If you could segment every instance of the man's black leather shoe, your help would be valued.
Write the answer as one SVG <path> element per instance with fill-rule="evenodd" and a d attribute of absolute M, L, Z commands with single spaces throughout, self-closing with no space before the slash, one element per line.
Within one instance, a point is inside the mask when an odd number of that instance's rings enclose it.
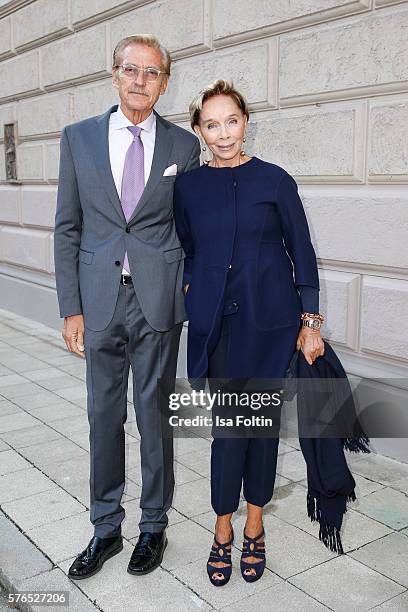
<path fill-rule="evenodd" d="M 141 532 L 137 543 L 131 557 L 128 567 L 128 573 L 136 575 L 143 575 L 151 572 L 159 566 L 162 560 L 165 549 L 167 545 L 167 538 L 165 532 L 154 533 Z"/>
<path fill-rule="evenodd" d="M 96 574 L 102 567 L 106 560 L 120 552 L 123 548 L 122 535 L 106 538 L 102 538 L 95 536 L 91 539 L 86 549 L 81 553 L 77 557 L 71 566 L 68 573 L 68 577 L 75 580 L 84 579 Z"/>

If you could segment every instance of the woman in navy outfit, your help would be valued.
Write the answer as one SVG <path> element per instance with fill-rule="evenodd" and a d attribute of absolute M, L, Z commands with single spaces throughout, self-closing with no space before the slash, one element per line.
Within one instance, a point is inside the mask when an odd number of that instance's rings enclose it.
<path fill-rule="evenodd" d="M 177 232 L 186 255 L 185 261 L 183 287 L 188 318 L 188 375 L 190 379 L 214 379 L 283 378 L 295 349 L 301 349 L 310 364 L 325 351 L 319 328 L 323 318 L 318 312 L 319 281 L 315 252 L 312 245 L 306 218 L 295 180 L 282 167 L 248 155 L 242 150 L 249 114 L 246 100 L 228 81 L 219 80 L 201 92 L 190 105 L 191 125 L 213 156 L 209 163 L 176 178 L 174 207 Z M 247 504 L 247 515 L 241 561 L 241 573 L 246 582 L 261 578 L 265 565 L 265 546 L 262 516 L 263 508 L 272 498 L 275 480 L 275 469 L 279 440 L 277 436 L 257 438 L 213 438 L 211 450 L 211 503 L 217 516 L 214 540 L 207 566 L 209 578 L 216 587 L 226 584 L 231 576 L 232 513 L 238 509 L 241 487 Z"/>

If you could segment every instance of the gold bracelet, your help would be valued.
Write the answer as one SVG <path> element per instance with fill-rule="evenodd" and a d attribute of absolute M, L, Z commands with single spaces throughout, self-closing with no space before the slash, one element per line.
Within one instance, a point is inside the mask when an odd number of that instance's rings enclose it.
<path fill-rule="evenodd" d="M 308 319 L 316 319 L 322 322 L 323 323 L 325 319 L 325 318 L 322 314 L 318 313 L 311 313 L 305 312 L 303 313 L 302 313 L 300 318 L 303 320 Z"/>

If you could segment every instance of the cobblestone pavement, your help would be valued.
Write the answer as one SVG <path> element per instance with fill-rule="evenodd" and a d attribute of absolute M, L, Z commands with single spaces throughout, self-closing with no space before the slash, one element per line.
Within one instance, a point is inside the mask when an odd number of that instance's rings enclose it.
<path fill-rule="evenodd" d="M 244 518 L 242 505 L 234 519 L 236 541 L 233 553 L 233 573 L 230 583 L 223 588 L 214 588 L 208 581 L 205 565 L 211 543 L 214 520 L 210 504 L 209 475 L 210 439 L 196 437 L 175 440 L 176 490 L 168 528 L 169 543 L 161 568 L 148 575 L 139 578 L 127 574 L 126 568 L 138 531 L 139 501 L 141 489 L 138 433 L 136 428 L 130 386 L 126 435 L 127 480 L 124 498 L 126 517 L 123 526 L 124 550 L 106 563 L 102 571 L 91 578 L 75 584 L 67 578 L 67 571 L 74 557 L 84 548 L 92 534 L 89 518 L 88 476 L 89 458 L 84 361 L 66 351 L 60 332 L 0 309 L 0 581 L 11 590 L 37 591 L 64 590 L 69 592 L 69 610 L 83 612 L 98 609 L 106 612 L 139 610 L 144 612 L 210 610 L 244 611 L 258 609 L 281 612 L 333 610 L 354 612 L 372 609 L 397 612 L 408 609 L 408 465 L 382 456 L 347 456 L 357 484 L 357 502 L 351 504 L 344 520 L 343 543 L 346 554 L 340 557 L 329 552 L 318 539 L 318 526 L 308 520 L 306 512 L 305 464 L 296 439 L 281 441 L 276 489 L 265 515 L 267 551 L 267 569 L 262 579 L 253 585 L 245 583 L 239 573 L 239 550 Z M 62 611 L 61 607 L 34 607 L 29 609 Z"/>

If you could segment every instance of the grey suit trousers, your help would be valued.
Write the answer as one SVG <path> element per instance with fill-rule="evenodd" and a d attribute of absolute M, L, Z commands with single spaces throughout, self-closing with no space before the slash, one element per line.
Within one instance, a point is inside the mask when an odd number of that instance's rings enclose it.
<path fill-rule="evenodd" d="M 162 437 L 156 378 L 165 377 L 175 378 L 182 322 L 166 332 L 157 332 L 145 320 L 133 285 L 120 285 L 117 302 L 112 320 L 104 330 L 94 331 L 85 327 L 84 343 L 87 368 L 88 416 L 90 427 L 90 488 L 91 508 L 90 517 L 97 537 L 109 537 L 118 533 L 125 514 L 121 501 L 125 484 L 125 442 L 124 426 L 127 416 L 127 397 L 129 366 L 132 370 L 134 403 L 137 424 L 141 439 L 140 448 L 142 472 L 141 517 L 139 524 L 141 532 L 160 532 L 168 525 L 167 512 L 171 505 L 174 488 L 173 455 L 173 439 Z"/>

